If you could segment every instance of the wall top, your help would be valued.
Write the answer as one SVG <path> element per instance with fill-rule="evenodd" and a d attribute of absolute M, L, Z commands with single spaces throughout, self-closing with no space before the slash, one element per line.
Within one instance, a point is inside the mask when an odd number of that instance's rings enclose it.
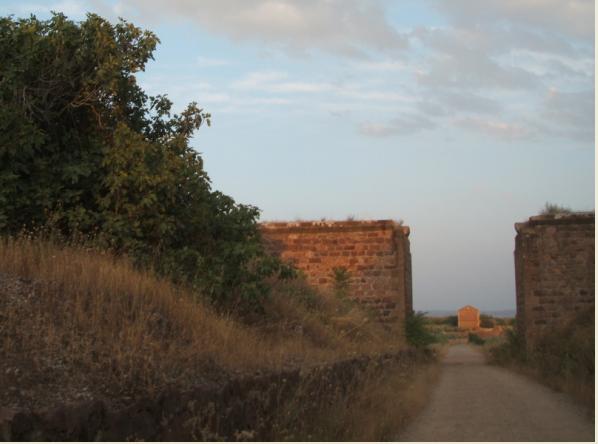
<path fill-rule="evenodd" d="M 515 228 L 518 233 L 525 228 L 541 225 L 559 225 L 582 224 L 595 224 L 595 216 L 594 212 L 576 212 L 574 213 L 565 213 L 550 215 L 542 215 L 532 216 L 525 222 L 515 223 Z"/>
<path fill-rule="evenodd" d="M 278 222 L 266 222 L 260 223 L 261 229 L 267 231 L 294 232 L 319 231 L 356 231 L 383 230 L 388 229 L 395 230 L 402 233 L 403 235 L 408 236 L 410 232 L 410 228 L 394 220 L 387 219 L 385 220 L 358 220 L 336 221 L 328 220 L 314 221 Z"/>

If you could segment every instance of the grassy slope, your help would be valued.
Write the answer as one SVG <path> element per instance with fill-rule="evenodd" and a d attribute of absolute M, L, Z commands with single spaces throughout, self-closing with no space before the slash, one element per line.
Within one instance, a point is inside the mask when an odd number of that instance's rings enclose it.
<path fill-rule="evenodd" d="M 401 347 L 397 332 L 383 328 L 355 305 L 340 301 L 329 295 L 317 295 L 299 282 L 278 284 L 260 322 L 251 326 L 217 314 L 201 303 L 194 301 L 194 295 L 188 290 L 134 269 L 127 261 L 94 251 L 75 247 L 58 247 L 50 243 L 21 238 L 0 240 L 0 398 L 0 405 L 7 407 L 42 407 L 64 402 L 102 397 L 117 404 L 142 395 L 153 395 L 170 384 L 182 388 L 224 380 L 237 373 L 279 369 L 286 366 L 306 366 L 359 354 L 373 354 L 397 350 Z"/>
<path fill-rule="evenodd" d="M 521 339 L 514 330 L 505 338 L 497 343 L 489 343 L 487 351 L 491 361 L 498 364 L 507 366 L 526 374 L 555 389 L 569 394 L 588 409 L 593 417 L 595 398 L 595 316 L 593 310 L 581 313 L 568 324 L 553 328 L 537 339 L 536 345 L 531 352 L 527 352 Z"/>

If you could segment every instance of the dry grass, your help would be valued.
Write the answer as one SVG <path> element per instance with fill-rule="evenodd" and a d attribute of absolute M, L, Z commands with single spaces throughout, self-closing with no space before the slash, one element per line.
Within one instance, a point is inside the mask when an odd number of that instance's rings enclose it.
<path fill-rule="evenodd" d="M 382 328 L 357 307 L 326 294 L 320 298 L 298 282 L 277 285 L 272 298 L 266 306 L 266 320 L 253 327 L 217 314 L 197 301 L 189 290 L 174 285 L 149 273 L 136 270 L 126 259 L 117 259 L 105 253 L 77 247 L 60 247 L 48 242 L 24 238 L 12 239 L 0 239 L 0 316 L 0 394 L 4 405 L 38 406 L 42 403 L 69 402 L 80 398 L 106 397 L 115 401 L 155 393 L 172 384 L 185 388 L 211 381 L 219 382 L 232 374 L 325 362 L 352 355 L 380 353 L 399 349 L 401 345 L 396 332 Z"/>
<path fill-rule="evenodd" d="M 305 403 L 315 398 L 299 394 L 280 410 L 277 427 L 277 440 L 308 441 L 396 441 L 406 426 L 423 408 L 427 403 L 433 387 L 439 375 L 439 366 L 437 361 L 420 353 L 417 359 L 409 363 L 401 362 L 385 369 L 371 368 L 367 370 L 354 390 L 344 393 L 338 393 L 336 397 L 320 402 L 307 420 L 295 416 L 294 412 L 300 411 Z"/>
<path fill-rule="evenodd" d="M 491 362 L 506 366 L 532 377 L 554 389 L 569 394 L 589 411 L 592 417 L 594 415 L 595 395 L 595 318 L 593 309 L 580 313 L 566 325 L 555 327 L 541 335 L 536 341 L 533 350 L 527 350 L 521 339 L 514 330 L 506 333 L 507 335 L 487 347 L 487 352 Z"/>

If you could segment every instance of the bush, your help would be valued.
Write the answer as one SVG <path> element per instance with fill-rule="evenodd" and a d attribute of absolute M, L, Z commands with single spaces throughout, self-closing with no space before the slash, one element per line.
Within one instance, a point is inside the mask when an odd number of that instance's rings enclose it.
<path fill-rule="evenodd" d="M 447 316 L 446 319 L 445 323 L 448 325 L 456 327 L 458 326 L 458 319 L 457 315 L 450 315 L 452 316 Z"/>
<path fill-rule="evenodd" d="M 485 328 L 493 328 L 495 325 L 495 320 L 490 316 L 489 315 L 481 314 L 480 317 L 480 327 Z"/>
<path fill-rule="evenodd" d="M 424 312 L 416 312 L 408 316 L 406 320 L 406 339 L 409 344 L 417 348 L 424 348 L 438 341 L 436 337 L 427 327 L 427 323 Z"/>
<path fill-rule="evenodd" d="M 480 336 L 474 333 L 469 333 L 468 336 L 468 342 L 477 345 L 482 345 L 486 342 Z"/>

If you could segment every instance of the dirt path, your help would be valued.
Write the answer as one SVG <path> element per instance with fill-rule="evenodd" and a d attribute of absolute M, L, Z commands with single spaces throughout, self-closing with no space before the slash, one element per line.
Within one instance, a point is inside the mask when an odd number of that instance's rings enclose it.
<path fill-rule="evenodd" d="M 594 425 L 580 408 L 570 402 L 567 397 L 522 376 L 502 368 L 487 365 L 481 352 L 468 345 L 455 345 L 449 349 L 442 363 L 442 372 L 428 406 L 399 437 L 399 441 L 594 441 Z"/>

